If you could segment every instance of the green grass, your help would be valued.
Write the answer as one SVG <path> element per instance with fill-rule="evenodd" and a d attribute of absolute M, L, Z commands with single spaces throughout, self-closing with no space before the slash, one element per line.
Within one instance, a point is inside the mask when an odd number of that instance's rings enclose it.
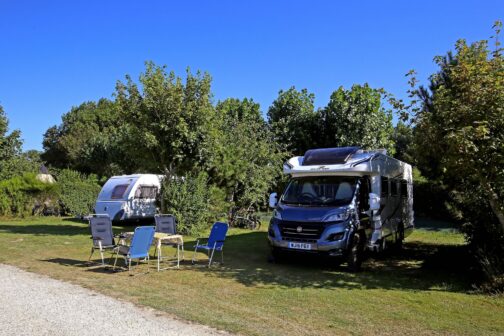
<path fill-rule="evenodd" d="M 345 269 L 320 260 L 306 259 L 278 264 L 267 264 L 266 227 L 259 232 L 232 229 L 225 244 L 226 265 L 209 268 L 199 265 L 195 266 L 185 263 L 180 270 L 169 270 L 157 273 L 153 267 L 150 273 L 131 277 L 125 272 L 113 273 L 100 267 L 89 267 L 85 265 L 91 245 L 87 225 L 75 221 L 50 218 L 34 218 L 21 221 L 0 220 L 0 262 L 14 265 L 30 271 L 44 274 L 175 315 L 181 318 L 246 335 L 330 335 L 421 334 L 504 335 L 504 299 L 471 293 L 471 279 L 463 237 L 445 223 L 418 220 L 419 228 L 407 240 L 402 255 L 391 255 L 377 259 L 371 258 L 364 263 L 364 271 L 357 274 L 348 273 Z M 191 239 L 186 237 L 186 258 L 190 256 Z M 132 229 L 117 227 L 117 232 Z"/>

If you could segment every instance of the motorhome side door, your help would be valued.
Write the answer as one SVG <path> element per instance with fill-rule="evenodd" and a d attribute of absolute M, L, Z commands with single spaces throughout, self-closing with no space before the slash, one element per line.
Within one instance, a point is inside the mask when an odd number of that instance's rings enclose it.
<path fill-rule="evenodd" d="M 359 201 L 358 208 L 359 220 L 362 226 L 366 228 L 370 227 L 370 216 L 369 195 L 371 188 L 371 182 L 369 176 L 364 176 L 359 179 L 359 194 L 358 203 Z"/>

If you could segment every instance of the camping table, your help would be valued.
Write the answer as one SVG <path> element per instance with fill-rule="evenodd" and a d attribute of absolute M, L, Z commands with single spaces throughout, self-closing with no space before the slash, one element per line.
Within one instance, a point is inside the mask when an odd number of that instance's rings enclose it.
<path fill-rule="evenodd" d="M 182 248 L 182 259 L 184 258 L 183 237 L 182 235 L 175 234 L 171 234 L 156 232 L 154 235 L 154 242 L 156 246 L 157 259 L 157 267 L 160 272 L 160 263 L 162 259 L 161 247 L 164 241 L 172 244 L 177 245 L 177 268 L 181 267 L 180 266 L 180 248 Z M 121 234 L 121 240 L 123 243 L 125 239 L 132 239 L 134 232 L 126 232 Z"/>

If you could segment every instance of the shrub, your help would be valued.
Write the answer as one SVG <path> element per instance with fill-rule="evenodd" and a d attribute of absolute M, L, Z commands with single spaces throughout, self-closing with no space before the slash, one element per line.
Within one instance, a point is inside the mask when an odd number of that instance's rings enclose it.
<path fill-rule="evenodd" d="M 37 206 L 46 205 L 52 202 L 57 198 L 58 190 L 57 186 L 54 184 L 50 184 L 39 181 L 34 173 L 26 173 L 20 176 L 15 176 L 9 179 L 0 182 L 0 215 L 5 216 L 25 216 L 33 214 Z"/>
<path fill-rule="evenodd" d="M 162 211 L 165 213 L 170 213 L 176 216 L 177 222 L 177 230 L 181 233 L 185 234 L 196 235 L 208 227 L 209 222 L 213 219 L 214 215 L 210 209 L 210 196 L 211 188 L 208 183 L 208 176 L 204 173 L 195 174 L 184 177 L 176 177 L 168 176 L 163 180 L 162 197 Z"/>
<path fill-rule="evenodd" d="M 73 170 L 65 169 L 60 171 L 56 174 L 59 192 L 59 199 L 63 212 L 68 215 L 81 216 L 92 213 L 98 194 L 101 188 L 95 175 L 90 175 L 88 176 Z"/>

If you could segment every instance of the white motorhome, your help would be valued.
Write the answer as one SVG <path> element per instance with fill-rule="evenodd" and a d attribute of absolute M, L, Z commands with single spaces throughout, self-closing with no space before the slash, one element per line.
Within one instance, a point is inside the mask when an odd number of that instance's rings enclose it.
<path fill-rule="evenodd" d="M 153 218 L 156 212 L 156 200 L 161 188 L 162 175 L 146 174 L 136 174 L 134 175 L 124 175 L 111 177 L 105 184 L 99 194 L 96 202 L 95 209 L 95 214 L 108 214 L 113 221 L 120 221 L 137 220 L 149 218 Z"/>
<path fill-rule="evenodd" d="M 275 208 L 268 232 L 268 237 L 274 259 L 284 253 L 301 252 L 322 254 L 347 261 L 350 269 L 358 270 L 362 261 L 362 254 L 365 248 L 374 251 L 381 251 L 390 245 L 400 246 L 404 238 L 411 233 L 414 227 L 412 169 L 410 165 L 386 155 L 386 150 L 364 150 L 357 147 L 342 147 L 308 150 L 305 155 L 291 158 L 283 166 L 284 173 L 291 176 L 291 180 L 280 198 L 274 192 L 270 197 L 270 207 Z"/>

